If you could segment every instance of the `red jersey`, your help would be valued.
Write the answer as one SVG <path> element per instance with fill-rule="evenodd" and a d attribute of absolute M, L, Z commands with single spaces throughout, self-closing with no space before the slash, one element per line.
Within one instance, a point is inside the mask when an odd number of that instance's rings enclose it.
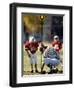
<path fill-rule="evenodd" d="M 53 46 L 55 50 L 59 52 L 59 51 L 62 47 L 62 43 L 59 41 L 55 41 L 52 43 L 52 47 Z"/>
<path fill-rule="evenodd" d="M 38 46 L 38 42 L 28 42 L 28 40 L 25 44 L 25 47 L 28 51 L 29 49 L 31 53 L 35 53 L 37 51 L 39 44 Z"/>

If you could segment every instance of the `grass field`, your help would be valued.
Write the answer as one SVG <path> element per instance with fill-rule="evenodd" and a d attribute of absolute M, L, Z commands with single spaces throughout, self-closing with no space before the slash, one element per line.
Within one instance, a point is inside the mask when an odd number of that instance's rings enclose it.
<path fill-rule="evenodd" d="M 25 50 L 24 45 L 23 48 L 23 75 L 35 75 L 33 74 L 38 75 L 39 73 L 34 73 L 36 72 L 32 73 L 29 71 L 31 71 L 31 67 L 28 55 L 26 51 Z M 39 48 L 36 53 L 37 57 L 37 68 L 40 73 L 41 70 L 42 63 L 44 59 L 43 60 L 43 56 L 39 50 Z M 59 71 L 63 70 L 63 68 L 61 64 L 60 64 L 56 67 L 60 70 Z M 46 66 L 44 67 L 44 71 L 48 72 L 49 70 L 50 72 L 50 68 Z M 62 48 L 60 56 L 62 59 L 63 62 L 63 50 Z M 48 45 L 48 43 L 44 43 L 47 45 Z M 50 46 L 51 48 L 51 43 Z M 63 63 L 62 62 L 62 64 L 63 64 Z M 34 67 L 34 66 L 33 65 L 33 67 Z"/>

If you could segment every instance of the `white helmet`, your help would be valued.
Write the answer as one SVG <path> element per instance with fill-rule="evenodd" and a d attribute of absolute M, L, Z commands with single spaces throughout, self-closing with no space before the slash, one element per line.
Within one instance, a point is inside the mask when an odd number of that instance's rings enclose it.
<path fill-rule="evenodd" d="M 36 42 L 36 38 L 35 40 L 34 36 L 30 36 L 29 38 L 29 42 Z"/>
<path fill-rule="evenodd" d="M 54 39 L 59 39 L 59 37 L 60 36 L 56 35 L 55 34 Z"/>

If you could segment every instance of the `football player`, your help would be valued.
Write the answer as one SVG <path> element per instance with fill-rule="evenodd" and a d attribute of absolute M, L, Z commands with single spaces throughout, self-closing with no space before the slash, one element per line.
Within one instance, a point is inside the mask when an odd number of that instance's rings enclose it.
<path fill-rule="evenodd" d="M 35 72 L 38 72 L 37 67 L 37 59 L 36 52 L 38 49 L 38 45 L 39 47 L 38 43 L 34 37 L 30 37 L 29 41 L 25 44 L 25 50 L 26 50 L 28 55 L 30 59 L 31 69 L 32 74 L 33 72 L 33 63 L 35 66 Z"/>

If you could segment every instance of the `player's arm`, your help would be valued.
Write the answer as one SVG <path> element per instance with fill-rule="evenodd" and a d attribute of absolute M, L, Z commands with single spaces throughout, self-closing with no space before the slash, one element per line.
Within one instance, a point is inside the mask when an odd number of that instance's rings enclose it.
<path fill-rule="evenodd" d="M 41 45 L 40 50 L 43 55 L 43 52 L 46 50 L 47 46 L 45 46 L 42 42 Z"/>
<path fill-rule="evenodd" d="M 30 53 L 29 48 L 30 45 L 28 41 L 25 45 L 25 49 L 29 57 L 30 57 Z"/>
<path fill-rule="evenodd" d="M 29 57 L 31 57 L 31 54 L 29 50 L 26 51 Z"/>

